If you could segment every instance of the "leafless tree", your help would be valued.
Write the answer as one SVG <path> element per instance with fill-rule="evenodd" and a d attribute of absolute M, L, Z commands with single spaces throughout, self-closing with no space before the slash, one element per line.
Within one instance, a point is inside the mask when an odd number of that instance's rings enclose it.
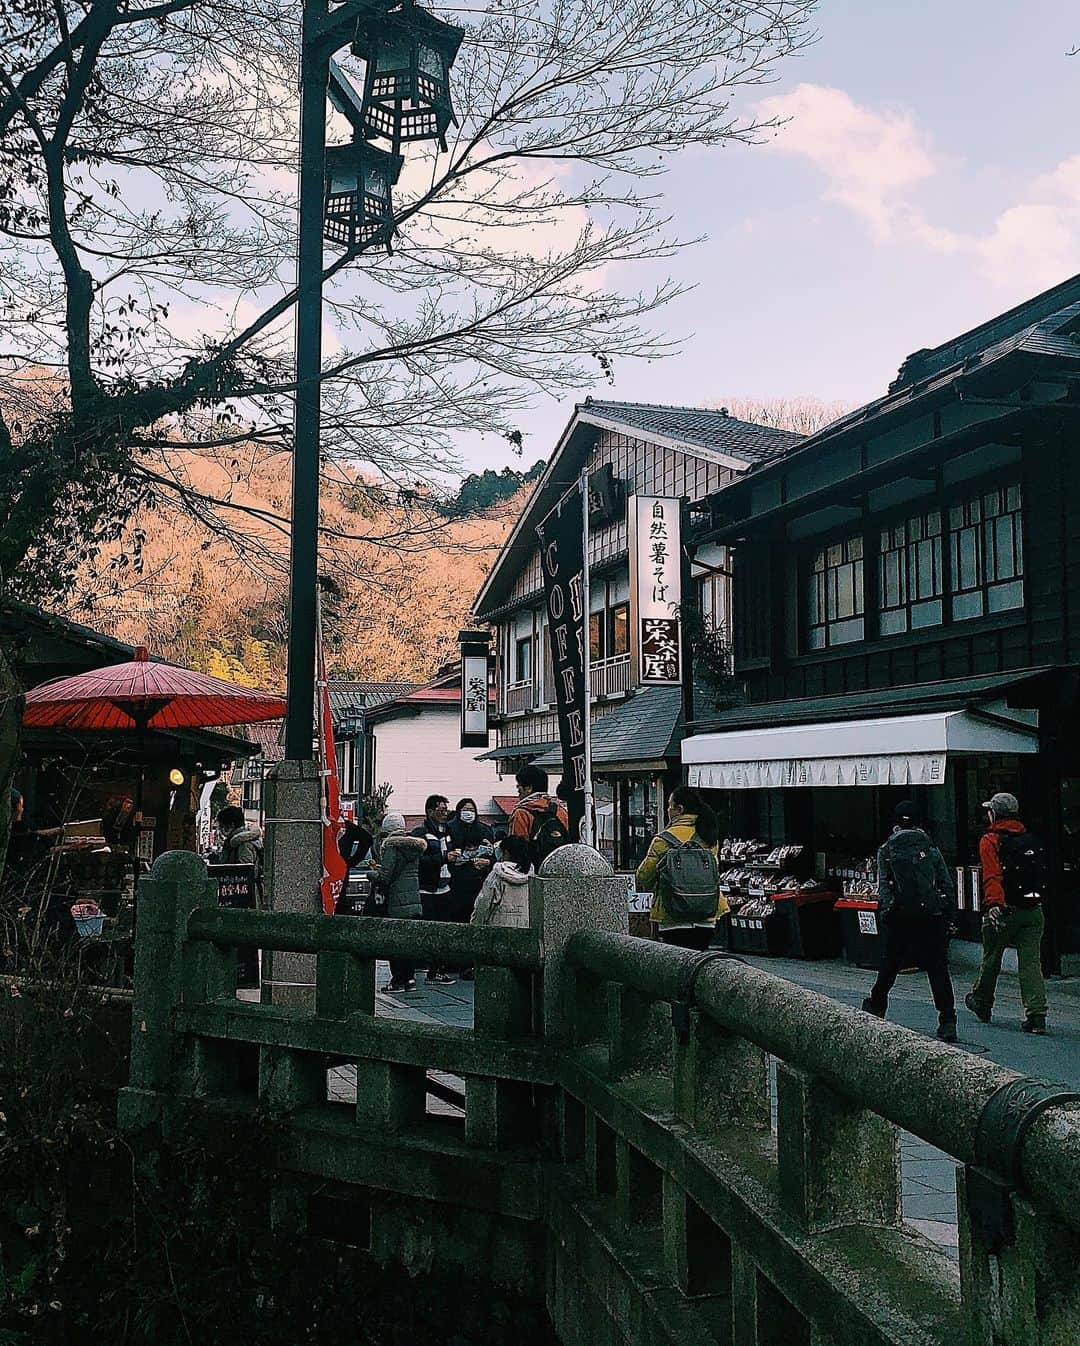
<path fill-rule="evenodd" d="M 708 406 L 716 408 L 724 407 L 734 418 L 780 429 L 784 429 L 807 435 L 814 433 L 852 410 L 852 404 L 841 400 L 823 400 L 812 396 L 796 397 L 773 397 L 757 398 L 745 396 L 737 396 L 709 402 Z"/>
<path fill-rule="evenodd" d="M 0 588 L 34 597 L 54 594 L 146 501 L 172 502 L 254 555 L 265 532 L 284 534 L 287 511 L 254 511 L 223 493 L 204 500 L 186 476 L 180 449 L 216 457 L 241 475 L 252 443 L 289 451 L 292 413 L 292 329 L 299 4 L 291 0 L 22 0 L 0 12 L 0 464 Z M 372 490 L 425 479 L 454 466 L 453 444 L 462 430 L 511 434 L 535 396 L 579 387 L 620 359 L 658 355 L 668 347 L 649 322 L 676 286 L 627 293 L 625 262 L 667 257 L 677 246 L 654 181 L 679 149 L 755 139 L 766 128 L 732 106 L 737 89 L 769 80 L 779 60 L 807 43 L 814 0 L 551 0 L 501 0 L 447 14 L 468 28 L 454 75 L 458 125 L 447 151 L 411 154 L 398 194 L 396 250 L 349 267 L 328 251 L 326 274 L 329 328 L 323 390 L 326 476 L 339 481 L 341 463 L 361 467 Z M 434 524 L 415 524 L 382 545 L 408 545 Z"/>

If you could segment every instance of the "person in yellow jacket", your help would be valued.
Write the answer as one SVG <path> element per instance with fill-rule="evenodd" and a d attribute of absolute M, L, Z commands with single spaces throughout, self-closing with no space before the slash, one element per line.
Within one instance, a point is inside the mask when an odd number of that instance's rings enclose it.
<path fill-rule="evenodd" d="M 652 893 L 651 922 L 658 928 L 660 940 L 674 945 L 701 950 L 708 948 L 714 938 L 716 922 L 729 912 L 728 902 L 718 889 L 715 913 L 709 919 L 693 921 L 679 917 L 666 909 L 662 895 L 656 891 L 656 870 L 661 857 L 668 851 L 670 844 L 661 833 L 654 838 L 647 854 L 636 872 L 637 891 Z M 680 785 L 673 790 L 667 802 L 668 827 L 666 831 L 680 843 L 685 843 L 695 837 L 716 857 L 718 848 L 719 826 L 716 814 L 695 788 Z"/>

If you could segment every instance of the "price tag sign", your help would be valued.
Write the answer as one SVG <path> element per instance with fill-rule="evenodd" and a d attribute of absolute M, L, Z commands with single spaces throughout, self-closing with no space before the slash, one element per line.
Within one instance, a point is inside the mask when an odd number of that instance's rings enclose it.
<path fill-rule="evenodd" d="M 860 934 L 871 935 L 878 935 L 878 930 L 875 912 L 861 910 L 857 912 L 859 928 Z"/>

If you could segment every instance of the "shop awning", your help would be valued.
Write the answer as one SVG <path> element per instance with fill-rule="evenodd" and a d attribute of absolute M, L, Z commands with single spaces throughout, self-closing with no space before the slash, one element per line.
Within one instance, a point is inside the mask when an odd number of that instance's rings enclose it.
<path fill-rule="evenodd" d="M 1016 712 L 1018 719 L 966 709 L 894 717 L 805 724 L 695 735 L 683 740 L 682 755 L 692 785 L 712 789 L 735 789 L 944 784 L 946 761 L 953 755 L 1006 753 L 1031 754 L 1038 750 L 1034 715 Z"/>

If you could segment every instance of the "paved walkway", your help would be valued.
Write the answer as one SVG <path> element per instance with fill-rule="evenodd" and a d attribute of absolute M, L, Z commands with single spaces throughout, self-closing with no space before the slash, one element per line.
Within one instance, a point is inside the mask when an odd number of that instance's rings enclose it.
<path fill-rule="evenodd" d="M 960 1048 L 985 1055 L 1012 1069 L 1080 1088 L 1080 998 L 1072 985 L 1049 981 L 1050 1034 L 1036 1039 L 1020 1032 L 1021 1009 L 1016 976 L 1002 975 L 993 1024 L 983 1025 L 962 1007 L 963 995 L 973 979 L 972 950 L 960 949 L 955 953 L 953 971 L 958 1003 Z M 955 1256 L 958 1245 L 954 1161 L 947 1155 L 906 1132 L 901 1134 L 904 1218 Z M 416 994 L 393 996 L 377 993 L 376 1014 L 461 1028 L 472 1028 L 473 983 L 460 981 L 448 986 L 428 987 L 421 972 Z M 747 957 L 745 961 L 857 1009 L 873 981 L 873 973 L 838 962 L 809 963 L 796 960 Z M 932 1036 L 937 1021 L 923 974 L 901 976 L 891 998 L 889 1018 L 912 1029 Z M 460 1117 L 464 1114 L 452 1097 L 463 1093 L 463 1082 L 456 1077 L 433 1073 L 440 1096 L 429 1096 L 428 1107 L 431 1113 Z M 355 1100 L 355 1068 L 342 1067 L 330 1073 L 330 1096 L 347 1103 Z M 378 963 L 376 985 L 382 987 L 390 979 L 387 964 Z"/>

